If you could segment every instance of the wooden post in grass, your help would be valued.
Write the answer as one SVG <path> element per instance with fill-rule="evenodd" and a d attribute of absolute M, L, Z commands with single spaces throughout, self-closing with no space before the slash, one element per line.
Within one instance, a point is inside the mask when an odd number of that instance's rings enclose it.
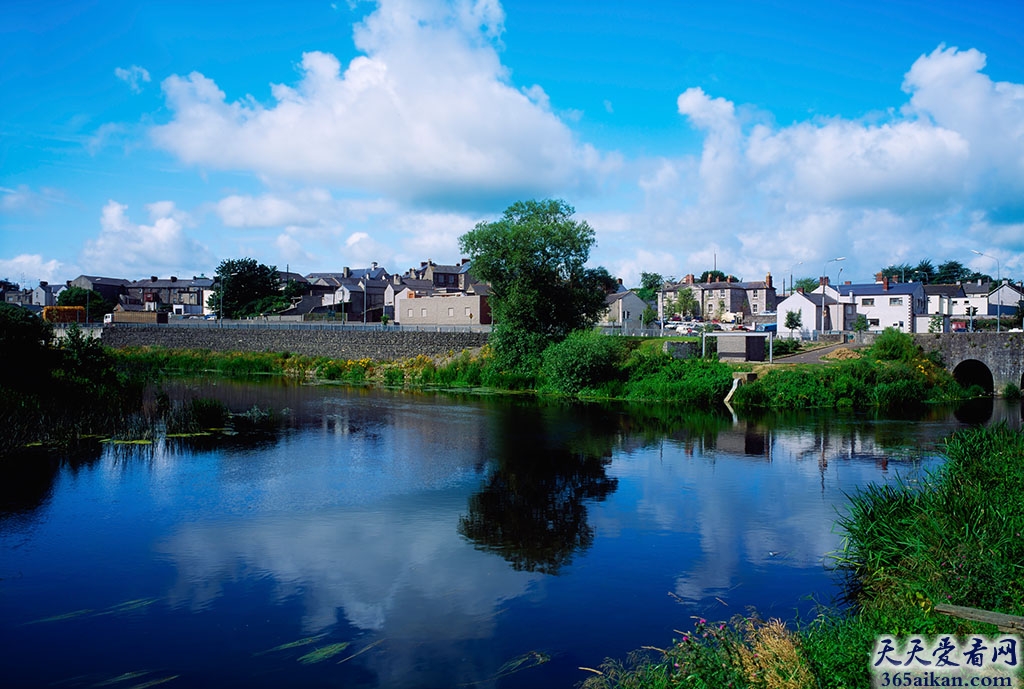
<path fill-rule="evenodd" d="M 1024 632 L 1024 617 L 982 610 L 974 608 L 945 604 L 935 605 L 934 610 L 938 613 L 963 619 L 993 624 L 1001 631 L 1011 633 L 1019 633 Z"/>

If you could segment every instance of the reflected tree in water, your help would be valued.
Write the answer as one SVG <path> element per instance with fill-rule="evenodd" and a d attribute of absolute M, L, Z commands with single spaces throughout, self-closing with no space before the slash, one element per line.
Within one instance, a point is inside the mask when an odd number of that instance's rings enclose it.
<path fill-rule="evenodd" d="M 594 531 L 588 522 L 587 501 L 602 500 L 616 490 L 617 480 L 606 474 L 616 436 L 616 426 L 601 410 L 540 406 L 511 408 L 499 417 L 493 438 L 498 456 L 495 465 L 480 491 L 470 498 L 466 515 L 460 517 L 459 533 L 473 542 L 480 549 L 501 554 L 518 570 L 554 574 L 571 562 L 575 553 L 589 548 L 594 539 Z"/>

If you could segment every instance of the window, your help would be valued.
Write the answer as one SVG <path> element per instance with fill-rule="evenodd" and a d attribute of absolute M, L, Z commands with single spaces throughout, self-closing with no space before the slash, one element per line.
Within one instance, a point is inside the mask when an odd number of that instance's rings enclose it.
<path fill-rule="evenodd" d="M 719 295 L 719 296 L 723 298 L 726 296 L 726 292 L 725 289 L 721 289 Z"/>
<path fill-rule="evenodd" d="M 752 313 L 756 314 L 757 312 L 758 314 L 759 306 L 757 303 L 753 303 L 755 304 L 752 304 Z"/>
<path fill-rule="evenodd" d="M 412 308 L 408 308 L 407 312 L 407 316 L 408 318 L 412 318 L 413 316 L 413 310 Z"/>
<path fill-rule="evenodd" d="M 757 288 L 752 291 L 753 292 L 752 296 L 756 299 L 759 296 Z"/>
<path fill-rule="evenodd" d="M 862 301 L 862 305 L 865 306 L 874 306 L 874 302 L 875 302 L 874 298 L 863 298 Z"/>
<path fill-rule="evenodd" d="M 876 317 L 876 319 L 868 319 L 869 328 L 870 327 L 878 327 L 879 323 L 879 321 Z"/>
<path fill-rule="evenodd" d="M 471 307 L 467 306 L 464 309 L 464 315 L 467 317 L 471 317 Z"/>
<path fill-rule="evenodd" d="M 422 318 L 426 318 L 427 314 L 427 309 L 425 308 L 421 308 L 421 316 Z"/>
<path fill-rule="evenodd" d="M 903 297 L 891 297 L 889 300 L 889 306 L 903 306 Z"/>
<path fill-rule="evenodd" d="M 454 309 L 453 307 L 449 307 L 447 311 L 448 311 L 448 317 L 454 317 Z"/>

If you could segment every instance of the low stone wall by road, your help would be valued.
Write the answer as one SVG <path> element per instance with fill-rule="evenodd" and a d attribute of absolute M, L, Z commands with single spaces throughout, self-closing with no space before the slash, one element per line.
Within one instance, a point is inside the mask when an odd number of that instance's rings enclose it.
<path fill-rule="evenodd" d="M 115 325 L 103 328 L 102 340 L 104 345 L 116 348 L 135 346 L 158 346 L 175 349 L 205 349 L 215 351 L 285 352 L 342 359 L 368 359 L 380 361 L 410 358 L 418 355 L 435 356 L 479 347 L 487 343 L 488 333 L 460 332 L 371 331 L 343 330 L 296 330 L 175 327 L 171 325 L 126 327 Z"/>

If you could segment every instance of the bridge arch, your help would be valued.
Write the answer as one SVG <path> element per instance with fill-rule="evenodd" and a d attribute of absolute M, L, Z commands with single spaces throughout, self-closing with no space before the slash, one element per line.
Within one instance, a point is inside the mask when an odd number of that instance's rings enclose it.
<path fill-rule="evenodd" d="M 926 351 L 937 351 L 947 369 L 963 384 L 976 384 L 991 392 L 1000 393 L 1010 384 L 1024 386 L 1024 341 L 1024 332 L 975 332 L 971 333 L 920 333 L 915 335 L 916 342 Z"/>
<path fill-rule="evenodd" d="M 991 394 L 995 391 L 994 378 L 991 369 L 983 362 L 976 359 L 965 359 L 957 364 L 953 370 L 952 374 L 959 384 L 965 388 L 969 388 L 973 385 L 977 385 L 983 388 L 987 394 Z"/>

